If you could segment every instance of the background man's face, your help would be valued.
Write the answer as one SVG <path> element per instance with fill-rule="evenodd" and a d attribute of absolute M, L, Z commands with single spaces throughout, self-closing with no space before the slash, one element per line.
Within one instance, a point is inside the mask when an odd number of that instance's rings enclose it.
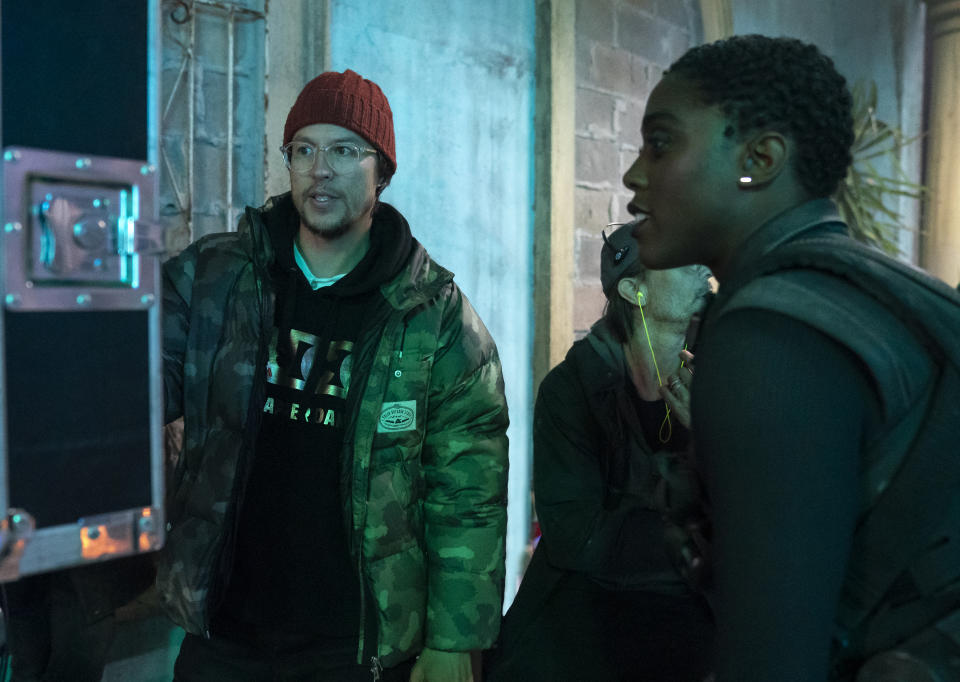
<path fill-rule="evenodd" d="M 664 322 L 687 322 L 693 314 L 699 312 L 704 306 L 709 289 L 707 278 L 709 271 L 701 265 L 689 265 L 663 270 L 647 270 L 645 279 L 650 295 L 645 303 L 649 316 Z"/>
<path fill-rule="evenodd" d="M 318 154 L 315 166 L 309 174 L 290 171 L 291 194 L 294 204 L 300 216 L 301 226 L 326 239 L 335 239 L 355 229 L 367 229 L 372 219 L 372 212 L 376 202 L 376 186 L 378 181 L 377 156 L 372 154 L 363 154 L 353 171 L 336 173 L 331 170 L 323 154 Z M 365 139 L 348 129 L 330 124 L 314 124 L 300 128 L 291 140 L 306 142 L 320 148 L 335 142 L 351 142 L 363 148 L 372 147 Z"/>

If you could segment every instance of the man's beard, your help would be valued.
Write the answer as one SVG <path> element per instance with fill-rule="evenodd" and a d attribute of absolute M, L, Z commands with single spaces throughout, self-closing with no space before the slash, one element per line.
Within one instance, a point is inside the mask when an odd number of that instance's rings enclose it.
<path fill-rule="evenodd" d="M 347 234 L 352 226 L 352 222 L 344 218 L 335 224 L 329 225 L 316 226 L 306 222 L 303 223 L 312 233 L 327 240 L 335 240 Z"/>
<path fill-rule="evenodd" d="M 302 219 L 305 211 L 300 207 L 301 221 L 310 232 L 326 240 L 335 240 L 344 236 L 353 228 L 354 224 L 363 222 L 365 216 L 371 216 L 377 203 L 377 199 L 375 197 L 365 208 L 361 214 L 352 218 L 348 215 L 344 215 L 335 223 L 326 222 L 322 217 L 318 224 L 313 224 L 313 221 L 308 222 Z"/>

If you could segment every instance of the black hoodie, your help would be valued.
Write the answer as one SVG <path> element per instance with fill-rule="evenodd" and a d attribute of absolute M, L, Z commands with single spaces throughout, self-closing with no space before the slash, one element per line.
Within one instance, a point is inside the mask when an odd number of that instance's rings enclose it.
<path fill-rule="evenodd" d="M 232 578 L 213 629 L 276 642 L 272 634 L 294 634 L 290 646 L 297 647 L 299 638 L 320 644 L 323 638 L 355 638 L 360 612 L 359 582 L 349 554 L 339 494 L 339 454 L 343 444 L 346 395 L 350 387 L 353 346 L 372 307 L 385 304 L 378 288 L 398 274 L 409 258 L 413 244 L 408 225 L 392 207 L 381 203 L 375 210 L 369 249 L 361 261 L 337 283 L 314 291 L 295 262 L 293 244 L 300 220 L 289 196 L 263 217 L 277 256 L 271 268 L 276 294 L 275 332 L 267 364 L 267 397 L 247 491 L 242 504 Z"/>

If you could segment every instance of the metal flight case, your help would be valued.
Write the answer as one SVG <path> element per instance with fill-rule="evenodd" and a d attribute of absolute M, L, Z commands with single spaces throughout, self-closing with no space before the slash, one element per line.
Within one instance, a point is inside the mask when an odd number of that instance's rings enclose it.
<path fill-rule="evenodd" d="M 158 224 L 150 220 L 154 206 L 155 168 L 143 162 L 14 147 L 3 150 L 4 206 L 3 232 L 2 397 L 3 436 L 0 463 L 0 509 L 11 510 L 0 523 L 0 583 L 26 575 L 158 549 L 164 543 L 161 356 L 159 254 L 164 245 Z"/>
<path fill-rule="evenodd" d="M 0 184 L 3 188 L 0 249 L 0 582 L 151 551 L 164 541 L 163 495 L 161 350 L 158 257 L 164 242 L 156 221 L 160 56 L 159 0 L 63 2 L 59 0 L 0 1 Z"/>

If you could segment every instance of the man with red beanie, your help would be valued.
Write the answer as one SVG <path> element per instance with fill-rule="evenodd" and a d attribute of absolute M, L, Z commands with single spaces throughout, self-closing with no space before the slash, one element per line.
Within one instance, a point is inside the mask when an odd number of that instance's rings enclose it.
<path fill-rule="evenodd" d="M 291 191 L 245 211 L 237 232 L 203 237 L 164 266 L 164 361 L 167 420 L 184 416 L 184 450 L 171 477 L 168 538 L 158 570 L 158 585 L 165 609 L 187 632 L 174 671 L 179 682 L 222 680 L 471 680 L 470 652 L 491 646 L 498 632 L 503 592 L 508 420 L 498 353 L 485 327 L 448 272 L 431 259 L 396 209 L 378 199 L 397 167 L 391 108 L 378 85 L 350 71 L 323 73 L 305 86 L 287 116 L 282 152 L 290 174 Z"/>

